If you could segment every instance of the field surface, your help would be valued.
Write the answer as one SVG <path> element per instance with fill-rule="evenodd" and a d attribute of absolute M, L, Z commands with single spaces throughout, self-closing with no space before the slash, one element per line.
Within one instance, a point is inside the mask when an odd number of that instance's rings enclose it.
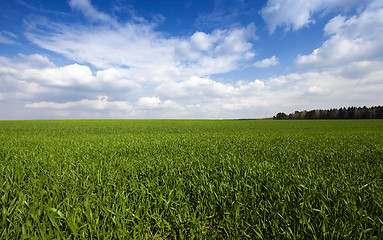
<path fill-rule="evenodd" d="M 383 239 L 383 120 L 264 121 L 174 120 L 73 120 L 67 121 L 0 121 L 0 239 L 182 239 Z"/>

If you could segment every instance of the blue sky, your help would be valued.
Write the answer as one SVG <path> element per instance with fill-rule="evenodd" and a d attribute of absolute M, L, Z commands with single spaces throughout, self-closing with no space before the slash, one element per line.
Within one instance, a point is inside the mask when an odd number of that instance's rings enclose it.
<path fill-rule="evenodd" d="M 0 119 L 61 119 L 116 118 L 253 118 L 270 117 L 282 111 L 288 113 L 298 110 L 324 109 L 354 106 L 369 106 L 382 105 L 383 79 L 383 0 L 266 0 L 262 1 L 230 0 L 179 1 L 171 0 L 117 0 L 113 1 L 93 0 L 45 1 L 9 0 L 0 2 Z"/>

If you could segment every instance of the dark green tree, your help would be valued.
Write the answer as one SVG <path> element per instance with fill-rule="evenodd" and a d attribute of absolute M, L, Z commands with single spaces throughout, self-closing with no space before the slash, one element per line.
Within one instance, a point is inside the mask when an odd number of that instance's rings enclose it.
<path fill-rule="evenodd" d="M 286 113 L 281 112 L 277 114 L 275 118 L 274 116 L 274 119 L 279 120 L 287 120 L 288 119 L 288 115 L 284 114 Z"/>

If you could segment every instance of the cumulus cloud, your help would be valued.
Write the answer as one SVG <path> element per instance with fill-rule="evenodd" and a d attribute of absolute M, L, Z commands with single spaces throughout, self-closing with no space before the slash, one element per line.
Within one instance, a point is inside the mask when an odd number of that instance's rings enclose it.
<path fill-rule="evenodd" d="M 159 95 L 164 96 L 168 98 L 178 98 L 213 97 L 211 98 L 218 97 L 226 97 L 224 96 L 230 94 L 234 88 L 229 84 L 225 84 L 211 80 L 211 79 L 194 76 L 190 77 L 190 78 L 178 83 L 173 81 L 161 83 L 161 84 L 155 88 Z"/>
<path fill-rule="evenodd" d="M 205 51 L 209 50 L 212 46 L 216 39 L 216 37 L 205 33 L 204 32 L 200 32 L 196 31 L 191 37 L 191 43 L 194 47 L 196 50 Z"/>
<path fill-rule="evenodd" d="M 255 62 L 254 65 L 255 66 L 259 68 L 264 68 L 277 65 L 279 64 L 279 60 L 276 56 L 272 56 L 271 58 L 264 59 L 260 61 Z"/>
<path fill-rule="evenodd" d="M 29 24 L 30 28 L 26 35 L 32 42 L 41 47 L 63 55 L 70 59 L 83 64 L 91 64 L 100 69 L 126 67 L 131 69 L 147 80 L 152 79 L 158 76 L 166 77 L 170 74 L 176 75 L 181 72 L 191 75 L 197 74 L 206 75 L 226 72 L 240 68 L 242 62 L 254 56 L 252 49 L 252 42 L 256 37 L 254 24 L 250 24 L 246 27 L 242 27 L 230 29 L 220 29 L 214 30 L 210 33 L 196 32 L 187 38 L 167 37 L 156 31 L 154 25 L 146 22 L 140 23 L 127 23 L 114 26 L 106 25 L 100 25 L 88 27 L 78 25 L 70 26 L 58 23 L 31 20 Z"/>
<path fill-rule="evenodd" d="M 252 81 L 254 82 L 249 82 L 247 83 L 243 81 L 239 81 L 237 84 L 239 85 L 239 89 L 237 91 L 240 93 L 238 94 L 243 94 L 247 92 L 254 93 L 263 89 L 265 85 L 263 81 L 256 79 L 258 80 Z"/>
<path fill-rule="evenodd" d="M 19 54 L 19 56 L 25 59 L 30 67 L 33 68 L 41 69 L 46 68 L 50 68 L 55 67 L 55 64 L 50 61 L 46 56 L 44 56 L 37 54 L 33 54 L 29 55 Z"/>
<path fill-rule="evenodd" d="M 225 54 L 240 53 L 247 52 L 252 47 L 251 43 L 247 42 L 247 40 L 252 38 L 256 38 L 255 33 L 255 26 L 254 24 L 250 24 L 245 28 L 241 28 L 232 30 L 232 31 L 225 34 L 222 43 L 216 47 L 216 51 L 218 54 L 222 54 L 227 55 Z"/>
<path fill-rule="evenodd" d="M 108 101 L 108 96 L 98 96 L 97 99 L 89 100 L 91 99 L 83 99 L 79 101 L 72 101 L 63 103 L 49 102 L 40 102 L 25 104 L 25 107 L 29 108 L 33 108 L 56 109 L 83 109 L 90 110 L 88 109 L 97 110 L 104 110 L 106 109 L 110 111 L 115 110 L 123 110 L 127 111 L 133 108 L 127 102 L 123 101 Z"/>
<path fill-rule="evenodd" d="M 242 113 L 250 111 L 262 111 L 276 113 L 281 111 L 288 112 L 292 112 L 298 109 L 311 109 L 320 108 L 324 109 L 328 108 L 348 106 L 371 105 L 377 104 L 375 99 L 379 99 L 379 91 L 383 89 L 383 83 L 375 78 L 370 77 L 367 81 L 364 77 L 360 78 L 347 78 L 341 75 L 336 71 L 324 71 L 322 72 L 308 72 L 299 74 L 297 73 L 282 75 L 264 80 L 264 86 L 256 94 L 235 96 L 222 100 L 222 108 L 231 112 L 238 112 Z M 374 74 L 380 74 L 379 69 Z"/>
<path fill-rule="evenodd" d="M 248 97 L 246 98 L 233 98 L 229 101 L 226 101 L 222 106 L 223 109 L 227 111 L 232 111 L 232 112 L 245 110 L 252 109 L 259 109 L 256 111 L 258 111 L 263 107 L 269 106 L 272 105 L 268 101 L 268 100 L 264 98 L 254 97 Z"/>
<path fill-rule="evenodd" d="M 68 65 L 63 67 L 56 67 L 41 69 L 32 68 L 24 70 L 25 78 L 27 80 L 31 80 L 39 83 L 43 85 L 46 85 L 62 87 L 81 85 L 86 86 L 92 86 L 95 79 L 89 67 L 77 64 Z"/>
<path fill-rule="evenodd" d="M 363 11 L 359 15 L 355 15 L 351 17 L 347 17 L 339 15 L 330 20 L 323 31 L 330 38 L 324 42 L 322 46 L 314 50 L 311 54 L 298 56 L 296 60 L 297 65 L 301 67 L 308 67 L 312 66 L 326 68 L 341 67 L 356 61 L 382 61 L 383 43 L 383 5 L 382 1 L 374 1 Z"/>
<path fill-rule="evenodd" d="M 374 105 L 383 90 L 383 85 L 381 78 L 383 71 L 382 65 L 378 62 L 366 72 L 359 75 L 347 76 L 339 69 L 320 72 L 294 73 L 261 80 L 247 81 L 242 80 L 235 83 L 223 83 L 208 77 L 193 76 L 177 81 L 170 79 L 157 82 L 150 91 L 150 85 L 138 85 L 139 89 L 147 89 L 141 92 L 135 91 L 135 82 L 130 82 L 130 69 L 112 68 L 98 71 L 94 74 L 85 66 L 81 65 L 53 66 L 44 68 L 32 67 L 33 63 L 26 59 L 46 59 L 38 56 L 20 56 L 17 62 L 15 59 L 0 58 L 0 85 L 1 107 L 5 104 L 9 107 L 9 101 L 20 102 L 19 107 L 8 110 L 8 114 L 16 114 L 21 108 L 25 111 L 33 111 L 40 118 L 83 117 L 87 118 L 106 117 L 152 118 L 187 117 L 211 118 L 268 116 L 280 111 L 293 111 L 297 109 L 326 108 L 356 105 Z M 46 73 L 64 75 L 62 78 L 52 79 Z M 359 68 L 363 68 L 364 64 L 360 64 Z M 334 101 L 340 105 L 334 106 Z M 372 63 L 365 63 L 370 67 Z"/>
<path fill-rule="evenodd" d="M 203 76 L 228 72 L 233 70 L 240 69 L 243 63 L 254 56 L 251 40 L 255 40 L 257 37 L 255 33 L 255 24 L 250 24 L 246 27 L 244 27 L 227 30 L 218 29 L 208 34 L 199 32 L 194 33 L 189 39 L 183 40 L 175 46 L 175 59 L 176 69 L 185 75 L 192 76 L 194 75 Z"/>
<path fill-rule="evenodd" d="M 320 87 L 314 86 L 312 86 L 308 88 L 307 93 L 309 94 L 320 95 L 324 95 L 326 92 L 326 90 Z"/>
<path fill-rule="evenodd" d="M 138 108 L 151 109 L 163 109 L 163 108 L 183 110 L 183 107 L 182 107 L 175 102 L 171 100 L 167 100 L 163 101 L 158 97 L 142 97 L 138 100 L 137 105 Z"/>
<path fill-rule="evenodd" d="M 193 76 L 188 79 L 177 83 L 172 81 L 159 84 L 155 89 L 158 94 L 163 97 L 176 99 L 181 98 L 201 98 L 198 100 L 215 99 L 222 99 L 238 95 L 247 94 L 253 94 L 260 90 L 264 88 L 264 83 L 260 80 L 256 80 L 253 82 L 247 82 L 241 81 L 237 83 L 239 87 L 236 87 L 231 84 L 226 84 L 207 78 Z"/>
<path fill-rule="evenodd" d="M 129 69 L 123 68 L 107 68 L 109 69 L 101 70 L 97 71 L 95 78 L 97 79 L 97 83 L 95 83 L 95 87 L 106 90 L 109 89 L 114 91 L 112 92 L 117 92 L 122 91 L 127 93 L 133 90 L 137 92 L 141 91 L 140 79 L 135 76 L 133 71 Z"/>
<path fill-rule="evenodd" d="M 269 0 L 266 5 L 261 11 L 262 16 L 266 22 L 270 33 L 273 33 L 277 27 L 281 26 L 285 26 L 285 30 L 297 30 L 310 24 L 315 23 L 315 19 L 313 19 L 313 15 L 322 12 L 322 14 L 336 10 L 344 10 L 352 7 L 358 4 L 360 4 L 360 0 Z"/>
<path fill-rule="evenodd" d="M 31 55 L 21 55 L 17 58 L 10 59 L 4 57 L 0 57 L 0 80 L 2 87 L 0 87 L 0 92 L 13 92 L 15 96 L 25 99 L 38 100 L 49 98 L 72 100 L 89 96 L 90 97 L 96 94 L 104 94 L 109 95 L 113 93 L 113 98 L 120 98 L 135 91 L 140 90 L 140 85 L 133 81 L 129 80 L 129 70 L 114 68 L 97 71 L 95 75 L 87 65 L 73 64 L 60 67 L 55 66 L 47 57 L 36 54 Z"/>

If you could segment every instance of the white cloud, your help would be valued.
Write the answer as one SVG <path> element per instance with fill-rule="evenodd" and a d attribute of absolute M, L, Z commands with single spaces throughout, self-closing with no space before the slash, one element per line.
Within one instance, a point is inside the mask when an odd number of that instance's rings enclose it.
<path fill-rule="evenodd" d="M 368 79 L 375 79 L 377 80 L 382 78 L 376 76 L 379 74 L 382 76 L 383 70 L 383 65 L 382 61 L 355 61 L 353 62 L 348 64 L 344 66 L 337 69 L 337 73 L 340 75 L 350 79 L 359 79 L 363 78 Z"/>
<path fill-rule="evenodd" d="M 198 32 L 195 33 L 190 39 L 181 41 L 175 48 L 175 60 L 177 71 L 181 71 L 186 78 L 194 75 L 203 76 L 221 73 L 225 73 L 233 70 L 241 68 L 242 63 L 253 57 L 254 53 L 251 49 L 253 45 L 250 41 L 256 39 L 254 24 L 249 24 L 247 27 L 231 29 L 232 30 L 215 30 L 209 34 Z"/>
<path fill-rule="evenodd" d="M 245 53 L 249 50 L 251 49 L 252 45 L 251 43 L 247 42 L 247 40 L 252 38 L 256 39 L 255 32 L 255 26 L 254 24 L 250 24 L 245 28 L 234 29 L 225 36 L 222 43 L 216 47 L 216 52 L 219 54 L 224 54 L 222 55 L 237 53 Z"/>
<path fill-rule="evenodd" d="M 177 45 L 175 47 L 175 56 L 176 60 L 183 60 L 190 61 L 190 60 L 194 61 L 201 57 L 202 55 L 207 56 L 211 56 L 215 53 L 212 52 L 214 46 L 215 46 L 225 37 L 226 31 L 216 30 L 209 34 L 202 32 L 195 32 L 190 38 L 183 40 L 180 39 L 176 41 Z"/>
<path fill-rule="evenodd" d="M 127 102 L 123 101 L 108 101 L 108 96 L 98 96 L 97 99 L 92 100 L 88 99 L 83 99 L 79 101 L 75 101 L 62 103 L 50 102 L 39 102 L 27 104 L 26 103 L 25 107 L 30 108 L 57 109 L 70 109 L 101 110 L 106 110 L 110 111 L 121 110 L 128 111 L 133 108 Z"/>
<path fill-rule="evenodd" d="M 108 95 L 113 94 L 113 99 L 127 98 L 132 95 L 133 91 L 140 93 L 141 85 L 138 83 L 129 79 L 130 75 L 129 69 L 112 68 L 98 71 L 94 74 L 88 66 L 84 65 L 74 64 L 58 67 L 51 63 L 48 58 L 37 54 L 32 55 L 21 55 L 17 58 L 10 59 L 2 57 L 0 59 L 0 78 L 2 86 L 0 89 L 7 89 L 8 91 L 15 91 L 14 95 L 24 99 L 37 100 L 41 100 L 45 98 L 54 98 L 68 100 L 75 100 L 80 98 L 96 96 L 94 94 Z"/>
<path fill-rule="evenodd" d="M 218 97 L 220 98 L 232 93 L 234 89 L 230 84 L 225 84 L 211 80 L 212 79 L 197 77 L 198 76 L 193 76 L 183 81 L 179 82 L 170 81 L 162 83 L 156 87 L 156 92 L 161 96 L 168 98 L 186 98 L 207 97 L 211 98 Z"/>
<path fill-rule="evenodd" d="M 246 83 L 242 81 L 241 81 L 238 83 L 240 87 L 238 92 L 241 94 L 248 92 L 255 92 L 263 89 L 265 85 L 263 81 L 256 79 L 258 80 L 256 80 L 252 82 Z"/>
<path fill-rule="evenodd" d="M 92 87 L 93 83 L 94 83 L 95 79 L 89 67 L 77 64 L 74 64 L 61 67 L 46 68 L 42 69 L 34 68 L 24 69 L 24 77 L 27 81 L 29 80 L 40 83 L 42 85 L 64 87 L 80 85 Z"/>
<path fill-rule="evenodd" d="M 260 61 L 255 62 L 254 65 L 255 66 L 259 68 L 264 68 L 277 65 L 279 64 L 279 59 L 277 57 L 273 56 L 270 58 L 264 59 Z"/>
<path fill-rule="evenodd" d="M 268 26 L 270 33 L 273 33 L 278 26 L 285 26 L 286 30 L 297 30 L 310 24 L 315 23 L 315 20 L 312 18 L 314 14 L 322 12 L 324 15 L 324 13 L 336 10 L 342 10 L 344 11 L 358 4 L 360 4 L 360 0 L 268 0 L 267 5 L 262 9 L 261 13 Z"/>
<path fill-rule="evenodd" d="M 197 30 L 191 37 L 191 43 L 194 47 L 196 49 L 202 51 L 206 51 L 210 49 L 215 41 L 215 36 L 210 35 L 203 32 L 198 32 Z"/>
<path fill-rule="evenodd" d="M 180 118 L 202 118 L 257 117 L 271 116 L 280 111 L 294 111 L 298 109 L 329 108 L 356 105 L 376 105 L 383 89 L 381 78 L 383 74 L 382 62 L 355 62 L 353 67 L 359 74 L 345 75 L 345 68 L 320 72 L 295 73 L 271 78 L 263 80 L 257 79 L 253 81 L 239 81 L 234 84 L 220 82 L 209 77 L 190 76 L 179 79 L 170 78 L 162 81 L 148 83 L 131 81 L 132 69 L 120 68 L 113 68 L 97 71 L 94 75 L 87 66 L 76 64 L 59 67 L 49 67 L 45 68 L 33 67 L 34 62 L 27 59 L 47 60 L 41 56 L 19 56 L 18 60 L 0 57 L 0 95 L 2 99 L 0 103 L 0 110 L 7 106 L 7 113 L 3 118 L 14 118 L 26 113 L 37 118 Z M 12 104 L 17 107 L 8 108 Z"/>
<path fill-rule="evenodd" d="M 20 56 L 18 60 L 1 57 L 0 77 L 1 81 L 0 93 L 2 97 L 1 104 L 6 104 L 10 101 L 21 101 L 21 108 L 28 110 L 41 111 L 45 110 L 46 117 L 56 116 L 75 117 L 82 112 L 84 117 L 123 117 L 166 118 L 173 117 L 177 118 L 186 117 L 219 118 L 241 116 L 245 117 L 260 116 L 269 116 L 279 111 L 293 111 L 297 109 L 342 107 L 352 105 L 375 105 L 383 88 L 381 77 L 383 73 L 381 62 L 362 62 L 354 63 L 353 67 L 360 75 L 346 76 L 344 68 L 329 71 L 319 72 L 297 73 L 279 76 L 264 80 L 257 79 L 253 81 L 239 81 L 234 84 L 220 82 L 209 77 L 184 76 L 180 79 L 170 78 L 161 81 L 145 83 L 131 80 L 135 73 L 131 69 L 123 68 L 113 68 L 97 71 L 94 75 L 87 66 L 76 64 L 59 67 L 51 66 L 49 59 L 36 55 Z M 38 65 L 33 67 L 36 62 L 47 63 L 45 69 Z M 334 102 L 340 105 L 333 106 Z"/>
<path fill-rule="evenodd" d="M 1 31 L 0 34 L 0 43 L 5 44 L 14 45 L 12 44 L 17 44 L 16 40 L 17 38 L 18 37 L 14 34 L 8 31 Z"/>
<path fill-rule="evenodd" d="M 83 64 L 91 64 L 100 69 L 123 67 L 129 68 L 147 81 L 159 77 L 165 78 L 179 74 L 188 75 L 207 75 L 227 72 L 239 68 L 242 62 L 250 58 L 254 55 L 251 41 L 256 39 L 254 23 L 246 27 L 227 30 L 217 29 L 210 33 L 196 32 L 187 38 L 166 37 L 154 29 L 155 25 L 148 23 L 127 23 L 114 26 L 102 25 L 87 27 L 76 25 L 72 26 L 42 21 L 29 23 L 30 29 L 26 34 L 29 40 L 41 47 L 63 55 L 70 59 Z"/>
<path fill-rule="evenodd" d="M 19 56 L 25 59 L 30 67 L 33 68 L 41 69 L 46 68 L 50 68 L 55 67 L 55 64 L 50 61 L 46 56 L 44 56 L 37 54 L 33 54 L 29 55 L 19 54 Z"/>
<path fill-rule="evenodd" d="M 190 78 L 180 82 L 165 82 L 158 85 L 155 90 L 159 95 L 167 98 L 176 99 L 197 99 L 200 101 L 210 101 L 214 99 L 222 99 L 235 96 L 242 95 L 256 94 L 257 93 L 264 88 L 264 82 L 260 80 L 256 80 L 251 82 L 240 81 L 237 83 L 238 87 L 236 87 L 231 84 L 226 84 L 207 78 L 203 78 L 195 76 L 190 77 Z"/>
<path fill-rule="evenodd" d="M 267 99 L 263 99 L 258 97 L 249 97 L 245 98 L 233 98 L 222 105 L 222 109 L 235 112 L 236 111 L 241 111 L 251 109 L 258 109 L 269 106 L 270 105 Z"/>
<path fill-rule="evenodd" d="M 152 26 L 143 24 L 131 24 L 127 24 L 116 27 L 100 26 L 89 28 L 81 26 L 66 26 L 60 24 L 56 25 L 54 29 L 50 29 L 51 33 L 42 34 L 41 32 L 28 32 L 26 35 L 31 41 L 43 48 L 62 54 L 68 58 L 81 63 L 89 63 L 101 69 L 123 66 L 134 67 L 138 67 L 157 68 L 153 70 L 156 70 L 163 68 L 167 69 L 172 60 L 174 41 L 171 39 L 168 40 L 162 37 L 157 33 L 153 31 Z M 44 23 L 43 27 L 50 28 L 49 24 Z"/>
<path fill-rule="evenodd" d="M 115 92 L 122 91 L 129 92 L 131 89 L 137 92 L 141 90 L 141 86 L 138 82 L 141 80 L 133 76 L 133 72 L 128 69 L 122 68 L 108 68 L 108 69 L 97 71 L 96 76 L 97 82 L 95 86 L 101 89 L 111 89 Z"/>
<path fill-rule="evenodd" d="M 142 97 L 138 100 L 137 105 L 138 108 L 149 109 L 164 109 L 162 108 L 174 109 L 183 110 L 183 107 L 182 107 L 175 102 L 171 100 L 167 100 L 163 101 L 158 97 Z"/>
<path fill-rule="evenodd" d="M 370 73 L 351 78 L 342 75 L 337 70 L 331 71 L 298 73 L 283 75 L 271 78 L 264 81 L 264 87 L 255 94 L 249 95 L 234 95 L 230 98 L 222 100 L 223 108 L 229 111 L 243 114 L 249 111 L 262 111 L 274 114 L 281 111 L 288 113 L 298 110 L 321 108 L 325 109 L 337 107 L 352 106 L 371 106 L 380 104 L 376 101 L 380 98 L 380 91 L 383 91 L 383 83 L 381 80 L 383 70 L 377 68 Z"/>
<path fill-rule="evenodd" d="M 308 88 L 307 93 L 309 94 L 320 95 L 324 95 L 326 92 L 326 90 L 320 87 L 314 86 L 312 86 Z"/>
<path fill-rule="evenodd" d="M 90 0 L 69 0 L 69 5 L 74 9 L 80 11 L 84 14 L 84 16 L 94 21 L 99 21 L 111 23 L 116 24 L 116 21 L 108 15 L 97 10 L 90 2 Z"/>
<path fill-rule="evenodd" d="M 383 1 L 374 1 L 362 12 L 358 15 L 353 16 L 348 18 L 340 15 L 335 17 L 329 21 L 324 30 L 325 34 L 329 36 L 328 40 L 324 42 L 322 46 L 314 50 L 311 54 L 298 56 L 296 60 L 297 65 L 303 67 L 308 67 L 312 66 L 326 68 L 342 67 L 352 62 L 369 61 L 383 61 L 382 53 L 383 49 Z"/>

